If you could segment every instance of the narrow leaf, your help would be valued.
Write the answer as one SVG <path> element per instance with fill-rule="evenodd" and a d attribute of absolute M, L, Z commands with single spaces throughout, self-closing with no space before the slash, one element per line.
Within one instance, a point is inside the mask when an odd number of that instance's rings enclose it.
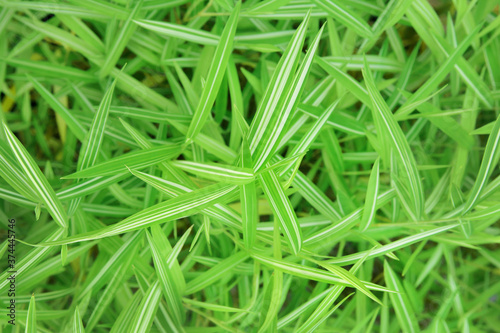
<path fill-rule="evenodd" d="M 27 179 L 37 195 L 42 201 L 53 218 L 61 227 L 66 228 L 67 226 L 67 217 L 66 212 L 60 201 L 57 197 L 53 189 L 31 156 L 21 143 L 9 129 L 5 123 L 2 123 L 5 135 L 9 144 L 21 167 L 26 175 Z"/>
<path fill-rule="evenodd" d="M 369 226 L 373 220 L 376 210 L 376 200 L 378 195 L 379 179 L 379 159 L 377 159 L 373 165 L 369 180 L 365 198 L 365 203 L 362 218 L 360 224 L 360 231 L 365 231 Z"/>
<path fill-rule="evenodd" d="M 393 115 L 377 89 L 372 75 L 366 62 L 365 63 L 366 68 L 363 71 L 367 87 L 373 106 L 372 113 L 377 125 L 378 136 L 384 139 L 396 156 L 398 163 L 402 168 L 403 172 L 400 176 L 406 187 L 406 190 L 410 193 L 411 199 L 412 209 L 417 219 L 420 219 L 423 213 L 424 205 L 424 200 L 422 184 L 420 178 L 416 165 L 415 159 L 408 143 L 401 129 L 395 120 Z"/>
<path fill-rule="evenodd" d="M 226 70 L 227 65 L 233 46 L 233 42 L 238 20 L 241 4 L 241 2 L 238 2 L 231 15 L 222 34 L 220 41 L 213 58 L 214 60 L 210 68 L 206 81 L 211 84 L 206 84 L 202 92 L 199 103 L 192 120 L 186 135 L 186 140 L 189 141 L 196 137 L 203 127 L 213 105 Z"/>
<path fill-rule="evenodd" d="M 302 244 L 302 232 L 297 220 L 293 207 L 285 194 L 275 173 L 273 170 L 260 174 L 259 178 L 264 192 L 272 208 L 274 216 L 280 223 L 282 232 L 283 232 L 294 254 L 300 252 Z"/>
<path fill-rule="evenodd" d="M 87 168 L 64 177 L 64 179 L 72 179 L 96 177 L 113 175 L 117 172 L 126 171 L 127 167 L 137 169 L 144 168 L 175 157 L 180 154 L 182 147 L 180 144 L 174 144 L 170 145 L 167 145 L 131 152 Z"/>
<path fill-rule="evenodd" d="M 37 331 L 37 325 L 35 301 L 35 298 L 34 293 L 30 299 L 29 306 L 26 321 L 26 327 L 25 332 L 28 333 L 36 333 Z"/>
<path fill-rule="evenodd" d="M 412 307 L 407 295 L 405 294 L 404 289 L 399 279 L 396 275 L 387 261 L 384 261 L 384 274 L 386 283 L 389 288 L 399 293 L 390 294 L 391 301 L 397 316 L 398 321 L 403 332 L 409 333 L 418 332 L 420 331 L 417 320 L 415 316 L 415 312 Z"/>

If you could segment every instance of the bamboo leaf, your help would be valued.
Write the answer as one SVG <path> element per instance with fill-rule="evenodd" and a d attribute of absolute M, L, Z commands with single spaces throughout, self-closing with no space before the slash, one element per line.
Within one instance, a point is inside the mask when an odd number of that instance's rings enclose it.
<path fill-rule="evenodd" d="M 360 231 L 365 231 L 369 226 L 373 220 L 376 210 L 376 200 L 378 195 L 379 179 L 379 159 L 377 159 L 374 164 L 371 172 L 366 193 L 365 203 L 362 218 L 360 224 Z"/>
<path fill-rule="evenodd" d="M 116 37 L 112 46 L 110 47 L 99 73 L 100 77 L 102 78 L 110 74 L 111 71 L 115 66 L 118 60 L 130 39 L 136 28 L 136 26 L 133 21 L 142 7 L 143 0 L 138 1 L 121 28 L 120 32 Z"/>
<path fill-rule="evenodd" d="M 131 327 L 131 331 L 141 333 L 145 333 L 150 331 L 153 320 L 158 308 L 160 302 L 161 292 L 160 283 L 157 281 L 149 286 L 149 288 L 144 294 L 143 298 L 138 307 L 139 311 L 136 311 Z"/>
<path fill-rule="evenodd" d="M 466 202 L 462 211 L 463 215 L 470 211 L 475 205 L 480 196 L 480 195 L 486 184 L 486 182 L 498 163 L 500 156 L 500 117 L 498 117 L 490 134 L 486 145 L 481 164 L 475 183 L 469 194 Z"/>
<path fill-rule="evenodd" d="M 183 170 L 194 174 L 206 179 L 233 184 L 246 184 L 254 181 L 253 169 L 247 167 L 243 168 L 212 163 L 199 163 L 188 161 L 177 161 L 172 163 L 175 166 Z"/>
<path fill-rule="evenodd" d="M 404 290 L 400 280 L 390 266 L 387 261 L 384 261 L 384 274 L 386 283 L 388 287 L 398 292 L 397 294 L 390 294 L 391 302 L 393 306 L 397 316 L 398 321 L 403 332 L 418 332 L 420 331 L 417 320 L 415 316 L 415 313 L 407 296 L 404 292 Z"/>
<path fill-rule="evenodd" d="M 53 189 L 33 159 L 25 148 L 9 129 L 5 123 L 2 123 L 5 135 L 14 155 L 15 155 L 31 186 L 37 195 L 45 205 L 47 209 L 53 218 L 62 228 L 66 228 L 68 223 L 66 212 L 60 201 L 57 197 Z"/>
<path fill-rule="evenodd" d="M 365 38 L 372 38 L 372 32 L 370 28 L 366 22 L 354 12 L 345 7 L 341 1 L 335 0 L 315 0 L 314 2 L 337 20 L 349 28 L 353 30 L 361 36 Z"/>
<path fill-rule="evenodd" d="M 308 13 L 292 38 L 278 64 L 268 85 L 265 93 L 260 103 L 247 135 L 250 149 L 252 154 L 256 151 L 258 146 L 267 144 L 263 138 L 266 132 L 273 129 L 270 128 L 275 109 L 279 104 L 282 96 L 286 96 L 292 84 L 293 77 L 305 36 L 310 17 L 310 13 Z"/>
<path fill-rule="evenodd" d="M 35 301 L 35 298 L 34 294 L 33 294 L 30 300 L 26 322 L 26 327 L 25 332 L 28 333 L 36 333 L 37 331 L 37 325 Z"/>
<path fill-rule="evenodd" d="M 182 146 L 178 144 L 171 144 L 138 151 L 131 152 L 87 168 L 64 177 L 66 179 L 75 179 L 82 178 L 99 177 L 112 175 L 118 172 L 125 171 L 129 168 L 141 169 L 175 157 L 181 152 Z"/>
<path fill-rule="evenodd" d="M 203 209 L 212 205 L 223 197 L 229 194 L 237 188 L 236 186 L 217 184 L 193 191 L 147 208 L 119 222 L 96 231 L 86 233 L 70 237 L 59 241 L 48 243 L 42 243 L 43 246 L 68 244 L 76 242 L 86 241 L 108 237 L 136 230 L 142 229 L 152 224 L 175 220 L 177 218 L 194 214 Z"/>
<path fill-rule="evenodd" d="M 283 131 L 290 122 L 291 115 L 300 97 L 311 66 L 313 61 L 316 50 L 324 28 L 324 25 L 317 34 L 310 47 L 290 86 L 285 92 L 286 94 L 285 99 L 280 101 L 271 118 L 271 121 L 269 125 L 272 130 L 267 129 L 264 133 L 260 142 L 254 150 L 252 154 L 253 158 L 254 169 L 259 170 L 267 163 L 277 148 L 284 135 Z"/>
<path fill-rule="evenodd" d="M 355 287 L 350 282 L 345 280 L 337 275 L 326 271 L 297 264 L 260 255 L 255 253 L 251 253 L 251 256 L 255 259 L 263 263 L 276 269 L 279 269 L 288 274 L 311 280 L 332 284 L 340 284 L 344 286 Z M 371 283 L 362 281 L 369 290 L 387 291 L 387 289 Z"/>
<path fill-rule="evenodd" d="M 373 250 L 368 251 L 360 252 L 354 255 L 349 255 L 336 259 L 331 259 L 327 261 L 330 263 L 341 264 L 345 264 L 354 262 L 364 257 L 364 255 L 368 253 L 367 259 L 368 259 L 380 256 L 390 252 L 392 252 L 410 245 L 438 234 L 443 232 L 454 228 L 458 226 L 458 224 L 454 224 L 452 225 L 435 228 L 421 233 L 406 237 L 386 245 L 377 248 Z"/>
<path fill-rule="evenodd" d="M 423 213 L 424 203 L 424 198 L 422 185 L 416 165 L 416 161 L 408 143 L 401 129 L 395 120 L 393 115 L 386 104 L 375 85 L 373 77 L 366 62 L 365 65 L 366 67 L 363 72 L 366 82 L 370 98 L 373 104 L 372 113 L 377 125 L 378 134 L 388 145 L 387 149 L 392 149 L 402 170 L 401 176 L 406 189 L 410 193 L 411 199 L 411 208 L 417 219 L 420 219 Z"/>
<path fill-rule="evenodd" d="M 217 265 L 205 272 L 204 272 L 192 280 L 187 283 L 186 288 L 185 295 L 192 294 L 199 291 L 221 279 L 225 274 L 229 274 L 230 271 L 239 264 L 245 261 L 248 257 L 247 253 L 241 251 L 235 254 L 234 254 L 220 262 Z"/>
<path fill-rule="evenodd" d="M 243 236 L 246 248 L 250 248 L 254 245 L 256 237 L 258 217 L 257 194 L 255 180 L 246 184 L 243 184 L 240 188 L 240 198 L 242 209 L 242 214 Z M 241 156 L 242 166 L 246 168 L 251 168 L 253 164 L 249 146 L 245 138 L 242 145 L 242 151 Z"/>
<path fill-rule="evenodd" d="M 85 331 L 79 311 L 78 306 L 75 309 L 75 311 L 73 321 L 73 332 L 78 333 L 85 333 Z"/>
<path fill-rule="evenodd" d="M 193 140 L 203 128 L 206 120 L 213 105 L 223 78 L 229 58 L 229 56 L 232 50 L 234 37 L 236 30 L 241 4 L 239 1 L 231 15 L 221 36 L 219 44 L 215 52 L 214 61 L 211 66 L 206 80 L 211 84 L 206 85 L 202 92 L 199 103 L 197 107 L 193 118 L 188 129 L 186 136 L 187 141 Z"/>
<path fill-rule="evenodd" d="M 161 252 L 160 244 L 151 236 L 149 232 L 146 233 L 155 264 L 155 269 L 157 272 L 158 278 L 167 303 L 167 307 L 175 320 L 179 325 L 184 321 L 185 315 L 182 306 L 181 294 L 180 294 L 178 286 L 176 286 L 173 274 L 174 272 L 167 266 L 166 258 L 162 257 Z"/>
<path fill-rule="evenodd" d="M 265 194 L 272 208 L 274 216 L 279 222 L 283 233 L 294 254 L 296 254 L 300 252 L 302 244 L 302 232 L 300 227 L 297 222 L 297 218 L 289 199 L 287 198 L 275 173 L 272 171 L 265 172 L 259 175 L 259 179 Z"/>

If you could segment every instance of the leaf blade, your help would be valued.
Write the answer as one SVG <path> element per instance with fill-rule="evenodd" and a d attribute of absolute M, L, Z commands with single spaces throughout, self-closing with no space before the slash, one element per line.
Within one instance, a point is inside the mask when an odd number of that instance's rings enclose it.
<path fill-rule="evenodd" d="M 2 122 L 4 132 L 8 142 L 18 161 L 27 176 L 27 179 L 31 184 L 38 196 L 42 201 L 53 218 L 60 227 L 67 228 L 67 217 L 66 212 L 57 196 L 44 175 L 42 173 L 31 156 L 18 139 L 17 139 L 4 122 Z"/>
<path fill-rule="evenodd" d="M 194 139 L 202 129 L 203 127 L 215 100 L 225 72 L 233 46 L 234 37 L 236 30 L 241 4 L 239 1 L 231 14 L 222 35 L 214 56 L 214 61 L 211 66 L 206 80 L 211 83 L 206 85 L 202 92 L 199 103 L 189 127 L 186 136 L 186 143 Z"/>

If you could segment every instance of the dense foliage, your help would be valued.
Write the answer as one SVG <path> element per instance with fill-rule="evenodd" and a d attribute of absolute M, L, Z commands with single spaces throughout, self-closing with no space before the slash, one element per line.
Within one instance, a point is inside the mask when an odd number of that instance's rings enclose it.
<path fill-rule="evenodd" d="M 283 0 L 235 2 L 231 0 L 48 0 L 44 1 L 0 0 L 0 175 L 1 274 L 0 279 L 0 331 L 11 332 L 172 332 L 499 332 L 500 322 L 500 176 L 498 165 L 500 154 L 500 21 L 498 0 L 433 0 Z M 9 306 L 15 300 L 15 327 Z"/>

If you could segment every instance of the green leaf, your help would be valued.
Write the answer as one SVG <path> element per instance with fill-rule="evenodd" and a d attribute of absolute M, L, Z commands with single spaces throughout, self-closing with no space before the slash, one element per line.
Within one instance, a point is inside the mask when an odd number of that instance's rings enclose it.
<path fill-rule="evenodd" d="M 206 120 L 213 105 L 223 78 L 229 58 L 230 53 L 232 52 L 234 36 L 235 35 L 241 4 L 240 2 L 238 2 L 227 22 L 216 50 L 213 58 L 214 60 L 210 67 L 207 77 L 207 81 L 211 83 L 204 86 L 200 99 L 200 100 L 186 135 L 186 140 L 188 142 L 197 136 L 204 126 Z"/>
<path fill-rule="evenodd" d="M 61 228 L 66 228 L 68 223 L 66 212 L 60 201 L 57 197 L 53 189 L 33 159 L 25 148 L 21 143 L 8 128 L 6 124 L 2 122 L 5 136 L 17 160 L 25 174 L 30 185 L 40 199 L 42 201 L 52 217 Z"/>
<path fill-rule="evenodd" d="M 462 211 L 462 215 L 463 215 L 470 211 L 476 204 L 486 184 L 487 180 L 497 165 L 500 157 L 500 115 L 496 121 L 488 139 L 484 152 L 480 168 L 476 178 L 476 180 L 467 198 L 467 200 Z"/>
<path fill-rule="evenodd" d="M 382 305 L 381 301 L 354 275 L 348 271 L 338 266 L 328 264 L 319 262 L 315 262 L 344 280 L 349 282 L 352 286 L 376 302 Z"/>
<path fill-rule="evenodd" d="M 185 295 L 189 295 L 199 291 L 214 283 L 219 280 L 224 276 L 227 276 L 233 268 L 248 259 L 248 254 L 242 251 L 241 251 L 223 260 L 216 265 L 212 268 L 202 273 L 192 280 L 187 283 L 186 288 Z"/>
<path fill-rule="evenodd" d="M 87 132 L 81 124 L 75 117 L 73 113 L 71 112 L 53 95 L 36 79 L 28 75 L 29 80 L 31 81 L 34 87 L 59 116 L 61 116 L 72 132 L 79 140 L 83 142 Z"/>
<path fill-rule="evenodd" d="M 162 252 L 159 243 L 152 237 L 147 230 L 146 233 L 153 257 L 158 278 L 167 303 L 167 307 L 173 318 L 179 324 L 183 323 L 185 315 L 182 305 L 181 294 L 179 288 L 176 284 L 173 276 L 174 272 L 167 266 L 166 258 L 161 255 Z"/>
<path fill-rule="evenodd" d="M 347 255 L 339 258 L 333 259 L 328 260 L 329 263 L 342 264 L 348 264 L 354 262 L 361 259 L 367 254 L 367 259 L 378 257 L 387 253 L 392 252 L 433 236 L 443 232 L 454 228 L 458 226 L 458 224 L 455 224 L 447 226 L 441 227 L 436 228 L 403 238 L 372 250 L 359 252 L 357 254 Z"/>
<path fill-rule="evenodd" d="M 317 63 L 329 74 L 336 79 L 340 83 L 352 94 L 358 99 L 366 105 L 370 107 L 371 105 L 371 101 L 367 91 L 362 85 L 349 75 L 338 68 L 319 57 L 316 58 Z"/>
<path fill-rule="evenodd" d="M 90 44 L 68 32 L 54 26 L 48 23 L 41 22 L 34 17 L 30 20 L 23 17 L 16 17 L 16 19 L 22 23 L 22 24 L 42 33 L 42 34 L 51 38 L 57 39 L 63 45 L 76 51 L 80 52 L 87 57 L 92 59 L 99 56 L 99 50 L 96 49 Z"/>
<path fill-rule="evenodd" d="M 379 159 L 377 159 L 373 165 L 368 184 L 365 199 L 365 203 L 362 218 L 360 224 L 360 231 L 365 231 L 369 226 L 373 220 L 376 210 L 376 200 L 378 195 L 379 179 Z"/>
<path fill-rule="evenodd" d="M 170 197 L 177 197 L 193 191 L 191 187 L 172 182 L 156 177 L 137 171 L 131 170 L 132 174 L 149 184 Z M 241 229 L 241 218 L 237 213 L 227 206 L 217 202 L 213 207 L 208 207 L 202 210 L 202 214 L 206 215 L 228 225 Z"/>
<path fill-rule="evenodd" d="M 313 2 L 323 9 L 337 20 L 347 27 L 351 29 L 357 33 L 361 36 L 368 39 L 372 38 L 373 34 L 371 30 L 369 25 L 355 12 L 345 7 L 343 3 L 337 0 L 315 0 Z"/>
<path fill-rule="evenodd" d="M 341 302 L 330 310 L 329 309 L 341 294 L 344 291 L 345 287 L 341 285 L 335 285 L 327 290 L 327 293 L 321 302 L 302 325 L 299 329 L 299 331 L 308 331 L 315 327 L 317 327 L 329 317 L 332 311 L 338 307 L 343 301 Z M 355 274 L 362 264 L 366 258 L 366 256 L 360 260 L 350 269 L 349 273 Z M 383 295 L 386 297 L 386 294 Z"/>
<path fill-rule="evenodd" d="M 296 254 L 300 252 L 302 244 L 302 232 L 297 220 L 297 218 L 290 201 L 283 190 L 277 176 L 273 170 L 264 172 L 259 175 L 259 179 L 265 194 L 273 211 L 274 216 L 279 222 L 283 233 L 294 254 Z"/>
<path fill-rule="evenodd" d="M 72 179 L 96 177 L 107 176 L 113 175 L 119 172 L 125 171 L 129 168 L 139 169 L 147 167 L 172 158 L 180 154 L 182 150 L 182 146 L 179 144 L 171 144 L 167 145 L 131 152 L 98 164 L 87 168 L 64 177 L 66 179 Z"/>
<path fill-rule="evenodd" d="M 196 175 L 202 178 L 232 184 L 246 184 L 255 180 L 252 168 L 240 168 L 226 165 L 211 163 L 200 163 L 188 161 L 176 161 L 171 164 L 183 170 Z"/>
<path fill-rule="evenodd" d="M 284 99 L 280 100 L 279 104 L 274 111 L 270 121 L 269 126 L 272 130 L 267 129 L 264 133 L 259 144 L 257 145 L 252 154 L 254 167 L 255 170 L 260 170 L 269 160 L 277 149 L 284 136 L 284 130 L 290 122 L 291 115 L 301 95 L 303 89 L 319 43 L 324 27 L 323 25 L 312 43 L 290 86 L 285 92 Z"/>
<path fill-rule="evenodd" d="M 10 149 L 6 142 L 0 141 L 0 167 L 2 178 L 19 193 L 31 201 L 36 202 L 40 200 L 37 195 L 35 191 L 31 186 L 27 178 L 22 171 L 18 167 L 16 162 L 9 151 Z"/>
<path fill-rule="evenodd" d="M 425 98 L 437 89 L 440 83 L 453 68 L 456 62 L 462 55 L 476 36 L 481 26 L 478 26 L 475 30 L 454 49 L 453 53 L 446 57 L 446 60 L 439 68 L 405 103 L 398 110 L 396 114 L 401 115 L 409 114 L 414 110 L 416 102 Z"/>
<path fill-rule="evenodd" d="M 316 121 L 306 134 L 302 138 L 300 142 L 296 145 L 295 145 L 293 149 L 288 155 L 289 156 L 297 155 L 306 153 L 327 121 L 330 116 L 337 107 L 340 102 L 340 98 L 330 105 L 321 115 Z"/>
<path fill-rule="evenodd" d="M 316 323 L 314 325 L 314 322 L 308 319 L 299 329 L 297 332 L 308 332 L 315 331 L 323 321 L 330 317 L 352 294 L 349 294 L 332 308 L 324 314 L 322 318 Z M 333 294 L 335 298 L 336 299 L 340 293 L 337 292 L 337 288 L 332 290 L 332 291 L 336 293 Z"/>
<path fill-rule="evenodd" d="M 41 245 L 46 246 L 59 245 L 104 238 L 144 228 L 152 224 L 160 223 L 174 220 L 181 217 L 192 215 L 217 202 L 223 197 L 233 192 L 238 187 L 230 185 L 215 184 L 210 186 L 193 191 L 147 208 L 119 222 L 96 231 L 86 233 L 70 237 L 59 241 L 48 243 L 42 243 Z"/>
<path fill-rule="evenodd" d="M 257 194 L 255 180 L 246 184 L 240 185 L 240 198 L 242 210 L 242 214 L 243 236 L 246 248 L 252 248 L 255 242 L 257 229 L 258 215 Z M 249 147 L 245 138 L 243 141 L 241 156 L 242 166 L 246 168 L 250 167 L 251 168 L 253 164 Z"/>
<path fill-rule="evenodd" d="M 111 85 L 104 96 L 95 115 L 91 126 L 82 144 L 82 147 L 80 151 L 77 169 L 80 170 L 85 169 L 94 165 L 98 155 L 103 140 L 106 123 L 108 116 L 116 82 L 116 79 Z"/>
<path fill-rule="evenodd" d="M 183 302 L 192 305 L 216 312 L 248 312 L 247 310 L 231 307 L 224 306 L 216 304 L 198 301 L 186 298 L 183 298 Z"/>
<path fill-rule="evenodd" d="M 28 312 L 26 320 L 26 327 L 25 332 L 28 333 L 36 333 L 37 331 L 37 325 L 35 301 L 35 297 L 34 294 L 33 294 L 30 300 L 29 305 Z"/>
<path fill-rule="evenodd" d="M 134 319 L 139 305 L 142 300 L 142 294 L 141 290 L 137 290 L 132 298 L 120 313 L 117 319 L 114 323 L 112 327 L 110 332 L 113 333 L 124 332 L 131 328 L 132 322 Z"/>
<path fill-rule="evenodd" d="M 441 34 L 431 33 L 426 25 L 422 24 L 423 18 L 430 17 L 428 10 L 422 17 L 420 10 L 413 10 L 409 9 L 406 14 L 412 25 L 422 39 L 431 49 L 433 53 L 444 59 L 448 58 L 458 49 L 448 44 L 448 43 Z M 476 94 L 487 108 L 492 108 L 492 99 L 490 91 L 484 82 L 478 75 L 473 68 L 470 63 L 461 57 L 459 57 L 453 65 L 463 80 Z M 470 30 L 478 30 L 482 27 L 479 25 Z M 442 23 L 439 21 L 438 26 L 442 28 Z"/>
<path fill-rule="evenodd" d="M 103 138 L 107 119 L 109 114 L 109 110 L 116 82 L 115 80 L 104 96 L 95 115 L 90 129 L 87 133 L 81 147 L 77 167 L 77 171 L 93 166 L 97 159 Z M 70 203 L 69 214 L 70 216 L 74 212 L 80 203 L 81 198 L 78 198 Z"/>
<path fill-rule="evenodd" d="M 340 214 L 332 202 L 320 188 L 304 175 L 298 172 L 292 183 L 294 187 L 298 188 L 299 193 L 316 209 L 322 214 L 327 217 L 334 221 L 338 220 L 341 216 Z"/>
<path fill-rule="evenodd" d="M 339 276 L 331 272 L 293 263 L 283 260 L 279 260 L 252 252 L 250 256 L 268 266 L 281 270 L 286 273 L 289 274 L 306 279 L 332 284 L 338 284 L 350 287 L 354 287 L 350 282 Z M 385 288 L 369 282 L 361 281 L 369 290 L 387 291 L 387 289 Z"/>
<path fill-rule="evenodd" d="M 287 96 L 292 84 L 293 76 L 298 62 L 305 36 L 310 17 L 310 13 L 308 13 L 301 24 L 296 31 L 279 62 L 268 85 L 265 93 L 260 103 L 255 116 L 250 126 L 247 136 L 251 153 L 254 154 L 258 147 L 268 144 L 263 138 L 268 131 L 274 129 L 269 127 L 274 123 L 272 121 L 275 114 L 275 108 L 282 107 L 283 99 Z M 257 162 L 254 159 L 254 164 Z M 264 166 L 262 163 L 260 166 Z"/>
<path fill-rule="evenodd" d="M 387 150 L 392 150 L 397 159 L 398 165 L 400 165 L 402 170 L 401 178 L 406 190 L 410 193 L 412 211 L 418 220 L 422 217 L 424 206 L 424 197 L 422 185 L 416 165 L 415 159 L 408 143 L 401 129 L 395 120 L 393 115 L 386 104 L 375 85 L 373 77 L 366 62 L 365 64 L 366 68 L 362 71 L 365 78 L 370 98 L 373 104 L 372 114 L 375 121 L 379 137 L 387 143 Z"/>
<path fill-rule="evenodd" d="M 73 319 L 73 332 L 76 333 L 85 333 L 85 331 L 80 314 L 78 306 L 75 309 L 75 311 Z"/>
<path fill-rule="evenodd" d="M 494 301 L 498 291 L 500 199 L 499 151 L 500 51 L 498 1 L 354 0 L 191 1 L 187 0 L 90 0 L 42 1 L 0 0 L 0 121 L 12 131 L 0 130 L 0 217 L 6 237 L 0 247 L 5 264 L 0 276 L 0 303 L 9 305 L 12 275 L 15 271 L 17 331 L 29 330 L 35 306 L 39 332 L 156 332 L 161 333 L 276 332 L 416 332 L 495 331 L 498 325 Z M 10 309 L 0 309 L 7 332 Z"/>
<path fill-rule="evenodd" d="M 123 24 L 119 33 L 116 37 L 113 44 L 109 47 L 109 51 L 106 56 L 104 63 L 101 67 L 99 74 L 101 78 L 102 78 L 110 74 L 111 71 L 115 66 L 117 62 L 135 30 L 136 26 L 133 22 L 143 3 L 143 0 L 138 1 L 126 20 Z"/>
<path fill-rule="evenodd" d="M 149 287 L 149 288 L 144 294 L 143 298 L 135 312 L 134 318 L 132 322 L 131 329 L 132 332 L 145 333 L 150 331 L 152 323 L 157 310 L 160 303 L 161 293 L 161 288 L 158 280 Z"/>
<path fill-rule="evenodd" d="M 404 289 L 399 279 L 396 275 L 387 261 L 384 261 L 384 275 L 387 286 L 391 289 L 396 291 L 398 293 L 390 294 L 391 302 L 393 306 L 397 316 L 398 321 L 403 332 L 419 332 L 420 330 L 415 314 L 407 295 L 404 293 Z"/>
<path fill-rule="evenodd" d="M 103 266 L 96 268 L 98 269 L 92 279 L 87 279 L 78 296 L 80 300 L 88 293 L 90 293 L 94 290 L 100 290 L 106 282 L 110 280 L 113 276 L 115 271 L 119 269 L 120 266 L 130 258 L 134 256 L 138 246 L 143 238 L 143 232 L 137 232 L 120 246 L 106 262 L 101 264 Z"/>
<path fill-rule="evenodd" d="M 210 45 L 214 46 L 218 45 L 222 37 L 220 38 L 216 35 L 205 31 L 184 26 L 172 23 L 148 20 L 135 20 L 134 22 L 138 25 L 144 28 L 160 34 L 189 41 L 197 44 L 206 45 Z"/>

